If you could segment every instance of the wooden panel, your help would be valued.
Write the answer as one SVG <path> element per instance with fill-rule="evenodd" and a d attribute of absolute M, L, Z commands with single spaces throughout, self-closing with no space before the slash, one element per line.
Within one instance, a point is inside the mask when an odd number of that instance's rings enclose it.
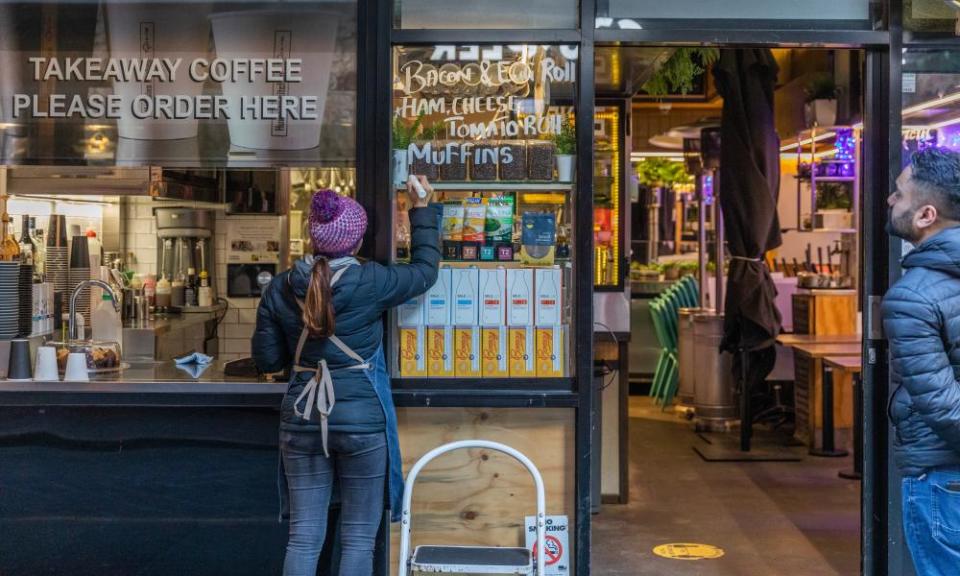
<path fill-rule="evenodd" d="M 509 456 L 486 450 L 461 450 L 437 458 L 421 474 L 414 489 L 412 544 L 425 544 L 523 546 L 524 516 L 535 514 L 536 498 L 532 479 L 524 468 Z M 400 441 L 405 475 L 420 457 L 434 448 L 452 441 L 478 439 L 501 442 L 518 450 L 530 458 L 539 469 L 546 486 L 547 514 L 568 515 L 572 534 L 575 520 L 575 413 L 573 409 L 551 409 L 399 408 L 398 412 Z M 391 573 L 396 574 L 399 546 L 399 525 L 393 524 L 391 537 Z"/>
<path fill-rule="evenodd" d="M 856 334 L 857 297 L 854 293 L 841 295 L 815 295 L 814 314 L 814 333 L 820 335 Z"/>

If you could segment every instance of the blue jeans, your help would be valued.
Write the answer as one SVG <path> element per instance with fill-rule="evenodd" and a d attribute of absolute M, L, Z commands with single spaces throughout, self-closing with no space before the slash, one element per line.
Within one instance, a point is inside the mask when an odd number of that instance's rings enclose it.
<path fill-rule="evenodd" d="M 918 576 L 952 576 L 960 574 L 960 467 L 932 469 L 919 477 L 905 477 L 902 482 L 903 522 L 905 537 Z"/>
<path fill-rule="evenodd" d="M 341 503 L 341 547 L 340 576 L 372 576 L 374 546 L 384 508 L 384 496 L 387 461 L 386 433 L 366 434 L 347 434 L 331 432 L 328 439 L 329 458 L 324 457 L 320 432 L 280 431 L 280 449 L 289 490 L 290 513 L 289 536 L 283 570 L 283 576 L 315 576 L 328 522 L 328 509 L 335 478 L 339 480 Z"/>

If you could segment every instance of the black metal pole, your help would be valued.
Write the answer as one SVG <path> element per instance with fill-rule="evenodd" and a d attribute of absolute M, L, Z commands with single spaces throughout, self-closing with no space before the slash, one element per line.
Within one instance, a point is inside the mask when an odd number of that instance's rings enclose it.
<path fill-rule="evenodd" d="M 751 391 L 748 379 L 748 352 L 741 347 L 738 352 L 740 357 L 741 377 L 741 396 L 740 401 L 741 423 L 740 446 L 741 451 L 748 452 L 751 450 L 752 427 L 751 401 L 750 397 Z"/>
<path fill-rule="evenodd" d="M 853 470 L 843 470 L 838 473 L 839 478 L 858 480 L 862 479 L 863 465 L 863 390 L 861 373 L 853 373 L 854 402 L 853 461 Z"/>
<path fill-rule="evenodd" d="M 845 450 L 835 450 L 834 425 L 833 411 L 834 407 L 833 398 L 833 369 L 825 365 L 823 368 L 822 399 L 822 447 L 819 449 L 813 446 L 809 452 L 812 456 L 827 457 L 844 457 L 849 453 Z"/>

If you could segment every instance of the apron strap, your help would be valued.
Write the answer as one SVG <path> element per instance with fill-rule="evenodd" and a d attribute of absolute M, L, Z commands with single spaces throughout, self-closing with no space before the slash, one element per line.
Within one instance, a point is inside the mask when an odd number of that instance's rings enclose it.
<path fill-rule="evenodd" d="M 321 359 L 315 368 L 300 366 L 302 351 L 310 335 L 308 329 L 304 327 L 299 338 L 294 358 L 294 373 L 313 372 L 312 376 L 294 403 L 293 410 L 298 417 L 309 420 L 314 406 L 320 416 L 321 434 L 324 455 L 329 458 L 328 443 L 328 418 L 335 404 L 335 393 L 331 373 L 325 359 Z M 355 360 L 357 364 L 347 368 L 365 370 L 371 365 L 333 334 L 326 338 L 351 359 Z M 335 285 L 351 264 L 337 270 L 331 278 L 331 287 Z M 303 310 L 304 306 L 303 300 L 296 298 L 297 305 Z M 298 406 L 305 400 L 305 409 L 302 413 Z"/>

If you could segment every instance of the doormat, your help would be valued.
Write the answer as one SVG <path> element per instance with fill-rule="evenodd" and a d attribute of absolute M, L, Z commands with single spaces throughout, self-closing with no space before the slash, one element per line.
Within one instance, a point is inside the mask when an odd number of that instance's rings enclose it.
<path fill-rule="evenodd" d="M 752 439 L 750 452 L 741 451 L 739 434 L 703 433 L 697 433 L 698 441 L 693 445 L 693 449 L 705 462 L 798 462 L 803 460 L 803 448 L 789 448 L 755 434 Z"/>

